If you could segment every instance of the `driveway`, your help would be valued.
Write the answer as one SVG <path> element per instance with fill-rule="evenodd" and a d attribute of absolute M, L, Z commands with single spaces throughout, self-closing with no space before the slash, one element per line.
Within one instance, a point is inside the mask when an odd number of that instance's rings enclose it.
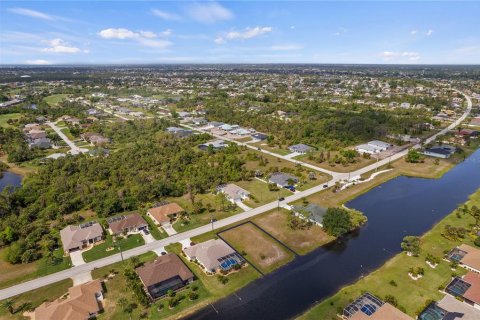
<path fill-rule="evenodd" d="M 83 259 L 82 254 L 83 251 L 82 250 L 78 250 L 70 253 L 70 256 L 72 263 L 73 266 L 78 266 L 86 263 L 85 262 Z"/>
<path fill-rule="evenodd" d="M 139 233 L 141 234 L 146 244 L 151 243 L 155 241 L 155 240 L 150 232 L 147 236 L 144 232 Z"/>
<path fill-rule="evenodd" d="M 177 232 L 173 227 L 171 224 L 166 224 L 168 225 L 162 225 L 162 227 L 169 236 L 171 236 L 177 234 Z"/>
<path fill-rule="evenodd" d="M 86 283 L 92 280 L 91 272 L 88 271 L 88 272 L 78 274 L 72 277 L 73 283 L 74 286 Z"/>
<path fill-rule="evenodd" d="M 251 210 L 252 209 L 240 201 L 239 201 L 235 203 L 237 205 L 242 209 L 245 211 Z"/>
<path fill-rule="evenodd" d="M 167 253 L 164 247 L 161 247 L 157 248 L 153 250 L 152 251 L 156 254 L 158 255 L 156 256 L 161 256 L 163 252 L 164 253 Z"/>

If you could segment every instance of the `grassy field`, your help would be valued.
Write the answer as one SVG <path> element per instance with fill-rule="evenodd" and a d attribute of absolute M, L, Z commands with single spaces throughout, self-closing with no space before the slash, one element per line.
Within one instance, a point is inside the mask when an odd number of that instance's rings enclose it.
<path fill-rule="evenodd" d="M 94 246 L 90 249 L 82 253 L 83 258 L 86 262 L 90 262 L 108 256 L 121 252 L 118 247 L 112 250 L 107 250 L 113 247 L 113 238 L 111 235 L 107 235 L 104 242 Z M 134 234 L 116 241 L 116 246 L 121 247 L 122 251 L 125 251 L 145 244 L 143 237 L 139 234 Z"/>
<path fill-rule="evenodd" d="M 22 114 L 20 113 L 12 113 L 8 114 L 0 114 L 0 127 L 3 128 L 9 128 L 14 127 L 6 122 L 10 119 L 15 120 L 16 120 L 22 117 Z"/>
<path fill-rule="evenodd" d="M 280 244 L 252 224 L 244 224 L 233 229 L 226 231 L 221 234 L 223 238 L 239 252 L 264 273 L 268 273 L 293 260 L 294 255 Z"/>
<path fill-rule="evenodd" d="M 54 107 L 58 106 L 60 102 L 61 102 L 69 96 L 68 94 L 53 94 L 55 95 L 51 95 L 44 98 L 44 101 L 49 105 L 53 107 Z"/>
<path fill-rule="evenodd" d="M 310 155 L 312 155 L 318 159 L 320 152 L 317 151 L 310 154 L 301 155 L 294 158 L 294 159 L 317 166 L 318 167 L 338 172 L 349 172 L 354 171 L 371 164 L 377 160 L 373 157 L 370 159 L 366 159 L 361 156 L 357 157 L 355 163 L 350 163 L 345 165 L 339 164 L 330 164 L 326 159 L 324 162 L 320 163 L 314 160 L 309 159 Z M 331 151 L 330 154 L 331 160 L 340 153 L 337 151 Z M 326 155 L 326 151 L 324 154 Z"/>
<path fill-rule="evenodd" d="M 65 128 L 61 129 L 61 132 L 65 134 L 65 137 L 66 135 L 68 139 L 72 140 L 76 139 L 75 138 L 72 134 L 68 128 Z"/>
<path fill-rule="evenodd" d="M 67 269 L 71 266 L 71 261 L 69 257 L 63 257 L 63 249 L 58 249 L 54 251 L 54 255 L 59 259 L 59 262 L 53 265 L 47 262 L 46 258 L 43 258 L 34 262 L 23 264 L 17 264 L 13 265 L 5 261 L 6 248 L 2 248 L 0 251 L 0 270 L 3 270 L 0 274 L 0 288 L 4 288 L 39 277 L 43 276 Z"/>
<path fill-rule="evenodd" d="M 285 189 L 281 189 L 278 191 L 270 191 L 268 188 L 268 184 L 259 180 L 255 178 L 249 181 L 243 181 L 235 182 L 235 184 L 245 189 L 251 193 L 255 197 L 255 201 L 250 199 L 243 202 L 246 204 L 246 205 L 253 208 L 275 201 L 280 197 L 286 197 L 292 195 L 292 193 Z"/>
<path fill-rule="evenodd" d="M 400 307 L 405 309 L 409 315 L 414 316 L 428 300 L 437 300 L 442 298 L 443 294 L 438 291 L 439 287 L 447 284 L 451 279 L 452 272 L 448 262 L 442 260 L 435 269 L 430 268 L 425 261 L 426 254 L 430 254 L 441 259 L 445 250 L 449 250 L 461 243 L 473 245 L 474 235 L 469 235 L 462 242 L 448 240 L 441 235 L 446 225 L 470 229 L 470 225 L 475 221 L 468 215 L 457 217 L 456 213 L 451 213 L 422 237 L 421 252 L 420 257 L 411 257 L 403 253 L 397 255 L 380 268 L 351 286 L 345 287 L 332 297 L 325 300 L 304 314 L 300 319 L 336 319 L 337 308 L 342 308 L 364 291 L 368 291 L 383 299 L 388 294 L 393 295 L 397 300 Z M 407 274 L 410 267 L 421 267 L 425 269 L 425 276 L 417 281 L 412 280 Z M 469 198 L 468 205 L 480 205 L 480 189 Z M 465 274 L 465 270 L 457 267 L 456 274 Z M 391 285 L 392 280 L 398 285 Z"/>
<path fill-rule="evenodd" d="M 25 293 L 14 297 L 11 299 L 14 303 L 14 314 L 12 315 L 7 311 L 3 308 L 0 308 L 0 319 L 30 319 L 21 315 L 24 311 L 20 309 L 23 304 L 30 304 L 30 308 L 36 308 L 42 303 L 46 301 L 51 301 L 56 299 L 60 297 L 67 292 L 69 287 L 73 285 L 72 279 L 68 279 L 34 290 Z M 0 305 L 2 302 L 0 300 Z"/>
<path fill-rule="evenodd" d="M 177 232 L 183 232 L 210 223 L 212 215 L 214 219 L 219 220 L 244 211 L 237 207 L 233 210 L 227 211 L 223 210 L 224 207 L 227 208 L 227 200 L 222 205 L 222 198 L 208 192 L 208 194 L 202 194 L 196 195 L 195 199 L 196 203 L 202 201 L 204 209 L 209 203 L 211 207 L 211 212 L 205 210 L 201 213 L 193 214 L 193 206 L 188 196 L 184 196 L 175 198 L 169 198 L 168 201 L 177 203 L 189 213 L 189 220 L 184 220 L 180 218 L 172 225 Z"/>
<path fill-rule="evenodd" d="M 330 236 L 324 232 L 322 228 L 316 225 L 311 226 L 308 230 L 293 230 L 288 225 L 288 215 L 291 214 L 288 210 L 281 208 L 280 211 L 276 210 L 271 211 L 256 217 L 252 220 L 261 227 L 295 251 L 300 254 L 305 254 L 335 239 L 331 236 Z"/>
<path fill-rule="evenodd" d="M 259 148 L 281 155 L 287 155 L 291 153 L 291 151 L 285 149 L 281 149 L 277 147 L 271 147 L 265 142 L 256 142 L 249 145 Z"/>

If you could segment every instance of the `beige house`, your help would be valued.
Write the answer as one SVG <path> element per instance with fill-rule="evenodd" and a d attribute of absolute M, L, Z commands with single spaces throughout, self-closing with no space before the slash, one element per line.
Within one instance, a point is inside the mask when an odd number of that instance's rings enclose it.
<path fill-rule="evenodd" d="M 61 230 L 60 233 L 62 243 L 65 253 L 67 254 L 73 251 L 79 250 L 89 245 L 97 242 L 103 240 L 103 230 L 100 224 L 96 222 L 89 222 L 91 223 L 84 224 L 77 226 L 68 226 Z"/>
<path fill-rule="evenodd" d="M 69 288 L 68 293 L 68 297 L 57 299 L 51 302 L 45 302 L 35 309 L 34 314 L 34 320 L 85 320 L 93 318 L 102 310 L 103 290 L 101 281 L 97 279 L 87 283 Z"/>
<path fill-rule="evenodd" d="M 156 224 L 162 226 L 170 224 L 171 221 L 175 219 L 181 214 L 186 211 L 176 203 L 169 203 L 148 209 L 147 214 Z"/>
<path fill-rule="evenodd" d="M 190 247 L 184 248 L 184 252 L 191 261 L 196 261 L 208 272 L 213 273 L 221 268 L 227 270 L 235 264 L 240 264 L 244 261 L 237 252 L 221 239 L 213 239 L 195 245 Z"/>

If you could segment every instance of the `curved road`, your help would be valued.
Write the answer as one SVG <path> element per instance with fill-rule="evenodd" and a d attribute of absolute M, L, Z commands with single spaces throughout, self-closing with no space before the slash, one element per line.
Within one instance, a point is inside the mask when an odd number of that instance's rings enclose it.
<path fill-rule="evenodd" d="M 276 208 L 280 203 L 275 201 L 259 207 L 252 209 L 218 221 L 212 224 L 199 227 L 195 229 L 184 232 L 123 252 L 123 258 L 127 259 L 165 246 L 174 243 L 209 232 L 209 231 L 227 226 Z M 65 270 L 39 278 L 22 283 L 0 290 L 0 300 L 6 299 L 17 295 L 26 292 L 67 279 L 86 272 L 118 262 L 122 259 L 120 254 L 117 254 Z M 351 176 L 360 175 L 366 173 L 404 156 L 409 150 L 404 150 L 400 152 L 380 161 L 350 173 Z M 468 105 L 464 114 L 457 120 L 447 127 L 425 141 L 425 143 L 431 142 L 440 135 L 444 134 L 459 125 L 469 114 L 472 108 L 472 102 L 469 96 L 457 90 L 454 90 L 465 96 Z M 282 203 L 288 203 L 316 193 L 325 189 L 322 184 L 304 191 L 298 192 L 286 198 Z M 334 185 L 338 181 L 347 177 L 349 173 L 337 173 L 310 165 L 308 167 L 331 175 L 332 179 L 326 183 L 329 187 Z M 273 153 L 273 155 L 289 161 L 298 162 Z M 415 146 L 415 148 L 420 148 L 421 144 Z M 262 151 L 270 154 L 268 151 Z"/>

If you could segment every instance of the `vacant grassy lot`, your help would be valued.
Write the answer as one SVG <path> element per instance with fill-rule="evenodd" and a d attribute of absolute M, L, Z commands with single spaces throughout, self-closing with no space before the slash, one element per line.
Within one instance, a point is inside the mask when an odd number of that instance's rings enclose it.
<path fill-rule="evenodd" d="M 373 163 L 377 160 L 373 157 L 370 159 L 366 159 L 361 156 L 355 158 L 356 162 L 343 165 L 341 164 L 330 164 L 328 160 L 323 161 L 321 163 L 309 158 L 313 155 L 316 160 L 321 153 L 317 151 L 310 154 L 301 155 L 294 158 L 300 161 L 314 165 L 321 168 L 338 172 L 349 172 L 354 171 Z M 333 159 L 339 154 L 339 151 L 330 151 L 330 158 Z M 325 157 L 326 156 L 327 152 L 324 152 Z"/>
<path fill-rule="evenodd" d="M 344 288 L 335 295 L 322 302 L 303 315 L 300 319 L 337 319 L 336 314 L 337 308 L 342 308 L 364 291 L 368 291 L 383 299 L 388 293 L 397 299 L 399 306 L 403 307 L 409 315 L 414 316 L 427 301 L 440 299 L 444 296 L 438 291 L 439 287 L 447 284 L 451 279 L 452 272 L 448 262 L 441 260 L 440 264 L 434 269 L 430 268 L 425 261 L 427 253 L 442 259 L 445 250 L 449 250 L 463 242 L 473 246 L 474 237 L 469 235 L 462 242 L 447 240 L 441 235 L 446 225 L 469 228 L 474 221 L 472 217 L 468 215 L 457 217 L 456 213 L 451 213 L 422 237 L 421 252 L 420 257 L 410 257 L 403 253 L 397 255 L 376 271 L 350 286 Z M 409 267 L 421 267 L 425 269 L 425 276 L 417 281 L 412 280 L 408 275 Z M 470 196 L 469 205 L 480 205 L 480 190 Z M 457 267 L 456 274 L 464 274 L 465 270 Z M 392 285 L 392 281 L 397 285 Z"/>
<path fill-rule="evenodd" d="M 69 257 L 63 257 L 63 249 L 58 249 L 54 251 L 54 255 L 58 258 L 58 262 L 51 264 L 44 258 L 37 261 L 25 264 L 17 264 L 13 265 L 5 261 L 5 255 L 8 249 L 4 248 L 0 250 L 0 288 L 4 288 L 39 277 L 67 269 L 71 266 L 71 261 Z"/>
<path fill-rule="evenodd" d="M 239 252 L 264 273 L 268 273 L 276 269 L 290 261 L 294 258 L 294 255 L 280 244 L 252 224 L 245 224 L 222 233 L 222 237 Z"/>
<path fill-rule="evenodd" d="M 22 117 L 22 114 L 20 113 L 11 113 L 7 114 L 0 114 L 0 127 L 5 128 L 7 128 L 14 127 L 6 122 L 10 119 L 15 120 L 16 120 Z"/>
<path fill-rule="evenodd" d="M 72 134 L 68 128 L 65 128 L 61 129 L 61 132 L 65 134 L 65 137 L 66 135 L 68 139 L 72 140 L 76 139 L 75 138 Z"/>
<path fill-rule="evenodd" d="M 143 237 L 139 234 L 134 234 L 132 235 L 128 235 L 128 237 L 117 240 L 114 247 L 113 237 L 111 235 L 107 235 L 105 239 L 101 244 L 95 245 L 90 249 L 82 253 L 83 258 L 86 262 L 90 262 L 108 256 L 121 252 L 120 251 L 119 247 L 121 247 L 122 252 L 145 244 Z"/>
<path fill-rule="evenodd" d="M 235 184 L 245 189 L 251 193 L 255 197 L 255 201 L 250 199 L 244 202 L 247 206 L 252 207 L 256 207 L 275 201 L 280 197 L 286 197 L 292 195 L 292 193 L 285 189 L 281 189 L 277 191 L 270 191 L 268 188 L 268 184 L 255 178 L 249 181 L 243 181 L 235 182 Z"/>
<path fill-rule="evenodd" d="M 289 150 L 283 149 L 276 147 L 271 147 L 265 142 L 254 142 L 256 143 L 251 143 L 250 145 L 275 153 L 281 155 L 287 155 L 291 153 Z"/>
<path fill-rule="evenodd" d="M 212 217 L 217 220 L 219 220 L 244 211 L 237 207 L 232 210 L 227 210 L 229 202 L 224 200 L 222 204 L 222 198 L 211 193 L 208 194 L 200 194 L 195 196 L 195 201 L 203 204 L 204 211 L 203 209 L 201 213 L 194 213 L 193 206 L 188 196 L 188 195 L 175 198 L 169 198 L 168 201 L 177 203 L 189 213 L 189 219 L 185 220 L 180 218 L 172 225 L 177 232 L 182 232 L 188 230 L 210 223 Z M 210 211 L 206 209 L 210 206 Z"/>
<path fill-rule="evenodd" d="M 44 98 L 44 101 L 51 106 L 54 107 L 58 106 L 60 102 L 61 102 L 69 96 L 68 94 L 55 94 Z"/>
<path fill-rule="evenodd" d="M 308 230 L 299 230 L 301 229 L 293 230 L 288 225 L 288 217 L 291 213 L 287 210 L 282 208 L 279 210 L 274 210 L 253 219 L 254 222 L 278 239 L 300 254 L 305 254 L 335 239 L 331 236 L 330 236 L 324 232 L 322 228 L 316 225 L 311 226 Z"/>

